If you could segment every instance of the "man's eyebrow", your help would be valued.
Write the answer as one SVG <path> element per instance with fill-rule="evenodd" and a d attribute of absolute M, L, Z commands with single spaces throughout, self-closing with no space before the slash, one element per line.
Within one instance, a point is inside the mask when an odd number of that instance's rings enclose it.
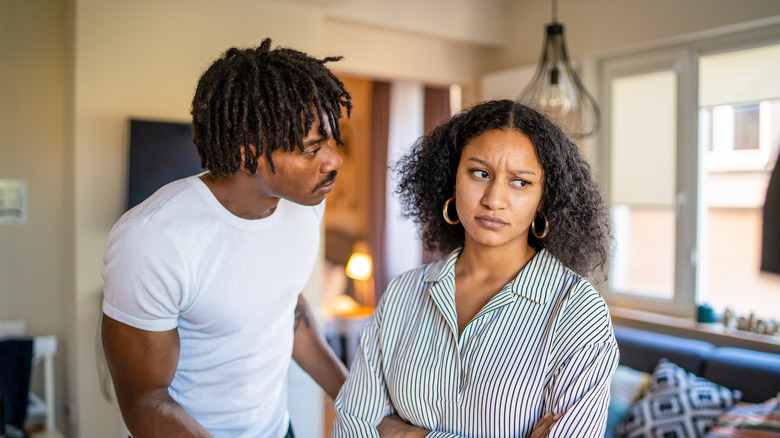
<path fill-rule="evenodd" d="M 314 145 L 321 142 L 325 140 L 326 137 L 322 136 L 321 136 L 307 140 L 304 140 L 303 144 L 304 146 L 305 147 Z"/>
<path fill-rule="evenodd" d="M 491 166 L 490 165 L 490 164 L 478 158 L 474 157 L 471 157 L 466 160 L 468 161 L 472 161 L 487 167 Z M 519 170 L 513 170 L 512 173 L 516 175 L 528 174 L 535 175 L 536 175 L 536 173 L 530 170 L 523 170 L 517 169 Z"/>

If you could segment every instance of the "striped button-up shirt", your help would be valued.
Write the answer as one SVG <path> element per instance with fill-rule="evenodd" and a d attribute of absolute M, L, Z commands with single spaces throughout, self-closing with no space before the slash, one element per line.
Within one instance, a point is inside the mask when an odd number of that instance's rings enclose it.
<path fill-rule="evenodd" d="M 488 302 L 459 334 L 455 303 L 455 263 L 461 251 L 456 250 L 447 257 L 400 275 L 392 281 L 374 313 L 363 328 L 360 345 L 352 364 L 350 374 L 335 402 L 336 416 L 332 437 L 365 437 L 378 436 L 375 428 L 385 415 L 396 413 L 411 424 L 433 431 L 428 437 L 524 437 L 529 435 L 536 421 L 546 412 L 564 413 L 551 432 L 549 437 L 604 437 L 611 378 L 617 366 L 619 354 L 606 304 L 591 285 L 544 250 L 537 253 L 518 275 Z"/>

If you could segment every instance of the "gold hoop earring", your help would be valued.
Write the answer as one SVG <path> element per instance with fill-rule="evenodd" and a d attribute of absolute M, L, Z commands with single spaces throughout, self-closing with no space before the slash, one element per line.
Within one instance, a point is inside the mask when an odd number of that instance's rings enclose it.
<path fill-rule="evenodd" d="M 459 219 L 454 220 L 454 221 L 449 218 L 448 211 L 448 207 L 451 201 L 452 201 L 456 198 L 454 196 L 445 201 L 443 208 L 443 217 L 445 221 L 446 222 L 451 225 L 455 225 L 461 222 Z"/>
<path fill-rule="evenodd" d="M 545 225 L 544 230 L 541 234 L 537 233 L 535 225 L 536 220 L 536 216 L 534 219 L 531 224 L 531 231 L 534 237 L 538 239 L 542 239 L 548 234 L 549 228 L 549 223 L 547 218 L 545 214 L 541 211 L 537 213 L 541 214 L 544 219 L 544 221 Z"/>

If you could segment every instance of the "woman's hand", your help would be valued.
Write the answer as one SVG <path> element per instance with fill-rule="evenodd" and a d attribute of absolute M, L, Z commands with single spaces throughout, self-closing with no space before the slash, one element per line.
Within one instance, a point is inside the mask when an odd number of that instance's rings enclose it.
<path fill-rule="evenodd" d="M 411 425 L 402 420 L 400 416 L 394 414 L 383 419 L 377 427 L 377 431 L 381 438 L 409 438 L 424 437 L 431 431 L 417 427 Z M 538 435 L 542 437 L 547 435 Z"/>
<path fill-rule="evenodd" d="M 431 431 L 407 424 L 399 415 L 395 414 L 383 419 L 377 427 L 377 431 L 381 438 L 407 438 L 424 437 Z M 562 417 L 562 413 L 554 414 L 548 412 L 536 422 L 529 438 L 546 438 L 554 424 Z"/>
<path fill-rule="evenodd" d="M 548 436 L 551 429 L 554 424 L 560 419 L 563 414 L 562 413 L 558 413 L 554 415 L 550 412 L 549 412 L 539 419 L 535 425 L 529 438 L 544 438 Z"/>

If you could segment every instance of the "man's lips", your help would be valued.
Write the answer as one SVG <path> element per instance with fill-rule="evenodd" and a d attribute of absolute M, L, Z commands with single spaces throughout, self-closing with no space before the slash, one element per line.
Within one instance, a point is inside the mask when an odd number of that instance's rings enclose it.
<path fill-rule="evenodd" d="M 337 174 L 333 171 L 326 179 L 321 182 L 314 188 L 313 193 L 319 190 L 323 190 L 328 192 L 332 189 L 336 179 Z"/>
<path fill-rule="evenodd" d="M 476 219 L 479 222 L 484 226 L 490 228 L 500 228 L 509 224 L 498 217 L 486 216 L 477 216 Z"/>

